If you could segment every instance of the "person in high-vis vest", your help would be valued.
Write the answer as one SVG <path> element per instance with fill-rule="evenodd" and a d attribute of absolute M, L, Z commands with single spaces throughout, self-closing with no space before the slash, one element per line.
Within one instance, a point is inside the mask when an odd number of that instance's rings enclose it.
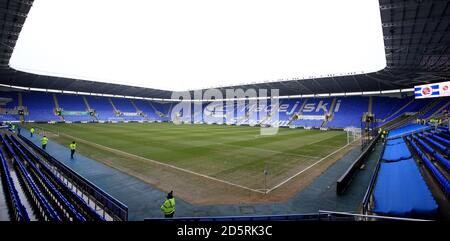
<path fill-rule="evenodd" d="M 74 140 L 70 145 L 69 143 L 69 147 L 71 152 L 71 158 L 72 160 L 75 153 L 76 147 L 76 143 Z"/>
<path fill-rule="evenodd" d="M 42 149 L 44 149 L 45 151 L 46 147 L 46 146 L 48 142 L 48 138 L 45 136 L 43 136 L 42 140 L 41 138 Z"/>
<path fill-rule="evenodd" d="M 164 203 L 161 207 L 161 211 L 163 212 L 165 217 L 167 218 L 171 218 L 174 216 L 175 210 L 175 200 L 173 196 L 173 191 L 170 191 L 168 194 L 166 199 Z"/>
<path fill-rule="evenodd" d="M 31 127 L 30 132 L 30 137 L 33 137 L 33 135 L 35 131 L 34 127 Z"/>

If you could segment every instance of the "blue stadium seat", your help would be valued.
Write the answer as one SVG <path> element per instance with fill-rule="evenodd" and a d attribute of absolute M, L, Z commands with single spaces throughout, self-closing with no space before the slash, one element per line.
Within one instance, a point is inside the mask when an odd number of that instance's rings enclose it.
<path fill-rule="evenodd" d="M 437 213 L 438 207 L 431 193 L 422 177 L 418 168 L 416 165 L 414 160 L 410 158 L 399 162 L 381 163 L 373 195 L 374 199 L 374 207 L 372 211 L 377 214 L 404 217 L 434 217 Z"/>
<path fill-rule="evenodd" d="M 412 156 L 405 142 L 401 142 L 395 145 L 389 145 L 385 146 L 385 149 L 382 158 L 383 161 L 389 162 L 393 162 L 402 160 L 410 158 Z"/>

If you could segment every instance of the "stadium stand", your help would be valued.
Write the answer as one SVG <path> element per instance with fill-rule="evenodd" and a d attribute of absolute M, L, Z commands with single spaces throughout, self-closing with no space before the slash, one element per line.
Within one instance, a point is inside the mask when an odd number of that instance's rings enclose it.
<path fill-rule="evenodd" d="M 24 140 L 27 139 L 17 137 L 13 134 L 4 133 L 0 138 L 6 152 L 9 156 L 13 158 L 13 166 L 19 181 L 33 210 L 38 220 L 67 221 L 105 221 L 105 211 L 115 220 L 127 220 L 127 207 L 111 197 L 76 174 L 53 158 L 41 151 L 36 154 L 37 146 L 27 147 L 31 143 Z M 21 203 L 19 197 L 9 176 L 8 164 L 0 149 L 1 171 L 2 183 L 7 191 L 11 214 L 11 220 L 26 221 L 30 220 L 25 209 Z M 85 196 L 80 196 L 83 192 Z M 43 156 L 46 156 L 45 162 Z"/>
<path fill-rule="evenodd" d="M 341 102 L 340 103 L 337 112 L 335 106 L 333 113 L 334 113 L 333 118 L 328 124 L 328 127 L 333 128 L 345 128 L 351 126 L 359 128 L 361 124 L 362 113 L 368 112 L 368 97 L 347 97 L 343 98 L 340 98 Z"/>
<path fill-rule="evenodd" d="M 374 174 L 363 204 L 366 210 L 376 214 L 398 216 L 398 217 L 435 218 L 438 214 L 439 206 L 434 195 L 429 188 L 431 184 L 431 180 L 427 181 L 424 175 L 419 171 L 420 163 L 423 163 L 425 168 L 437 182 L 443 195 L 449 197 L 450 190 L 449 181 L 449 172 L 450 162 L 448 159 L 448 145 L 442 145 L 449 140 L 439 135 L 440 131 L 431 130 L 427 125 L 410 124 L 390 131 L 389 136 L 392 137 L 384 143 L 384 149 L 380 157 L 377 168 Z M 373 198 L 366 198 L 371 195 Z"/>
<path fill-rule="evenodd" d="M 311 99 L 305 99 L 306 103 L 301 110 L 300 116 L 305 119 L 299 119 L 294 122 L 295 127 L 296 126 L 309 127 L 313 128 L 314 127 L 321 127 L 322 123 L 323 123 L 324 119 L 319 119 L 320 117 L 324 118 L 332 104 L 334 98 L 313 98 Z"/>
<path fill-rule="evenodd" d="M 114 106 L 120 114 L 119 116 L 122 120 L 129 121 L 140 121 L 144 120 L 144 117 L 139 115 L 138 111 L 133 105 L 130 99 L 122 98 L 111 98 L 112 103 L 113 101 Z"/>
<path fill-rule="evenodd" d="M 65 121 L 69 121 L 73 122 L 80 121 L 91 121 L 93 120 L 89 113 L 88 109 L 85 104 L 81 96 L 77 95 L 65 94 L 60 94 L 55 96 L 58 100 L 60 108 L 63 110 L 63 116 Z"/>
<path fill-rule="evenodd" d="M 395 139 L 403 136 L 408 135 L 412 133 L 423 131 L 429 128 L 430 127 L 422 125 L 416 124 L 410 124 L 412 125 L 407 125 L 400 128 L 395 129 L 390 131 L 387 137 L 389 139 Z"/>
<path fill-rule="evenodd" d="M 145 116 L 150 120 L 155 121 L 160 118 L 159 117 L 154 111 L 154 110 L 148 101 L 136 99 L 137 100 L 133 100 L 137 108 L 145 114 Z"/>
<path fill-rule="evenodd" d="M 95 210 L 101 212 L 102 219 L 106 219 L 108 215 L 113 220 L 128 220 L 128 207 L 86 179 L 58 160 L 36 145 L 32 141 L 19 134 L 19 138 L 37 154 L 43 158 L 39 159 L 42 160 L 57 173 L 59 177 L 63 177 L 66 183 L 71 183 L 71 189 L 75 187 L 78 194 L 82 193 L 83 200 L 88 200 L 88 204 L 94 204 Z"/>
<path fill-rule="evenodd" d="M 212 114 L 204 109 L 216 105 L 224 105 L 221 110 L 224 117 L 223 123 L 247 124 L 269 124 L 285 127 L 292 126 L 310 128 L 334 128 L 343 129 L 349 127 L 360 127 L 362 115 L 368 112 L 369 97 L 351 96 L 353 97 L 325 98 L 304 98 L 280 99 L 277 111 L 280 118 L 276 122 L 267 114 L 273 111 L 269 99 L 265 106 L 250 106 L 248 101 L 242 106 L 238 106 L 238 102 L 234 102 L 234 118 L 228 118 L 232 116 L 226 109 L 226 102 L 218 102 L 202 103 L 202 111 L 196 114 L 192 105 L 191 116 L 180 116 L 181 120 L 185 122 L 192 122 L 200 119 L 202 123 L 205 117 L 217 122 L 217 119 L 201 115 Z M 167 102 L 119 98 L 113 98 L 98 96 L 82 96 L 73 94 L 48 93 L 42 92 L 28 91 L 22 93 L 24 106 L 29 110 L 25 115 L 25 121 L 48 122 L 54 122 L 64 121 L 68 122 L 93 121 L 155 121 L 162 122 L 171 121 L 170 111 L 177 102 Z M 384 124 L 399 117 L 406 113 L 416 113 L 427 105 L 428 101 L 413 101 L 409 98 L 374 97 L 372 111 L 380 124 Z M 6 108 L 16 108 L 18 92 L 12 91 L 10 92 L 2 92 L 0 98 L 10 99 Z M 7 121 L 18 121 L 21 117 L 14 115 L 0 114 L 0 120 Z M 54 94 L 63 116 L 63 120 L 55 115 Z M 441 101 L 425 114 L 441 109 L 445 105 L 446 101 Z M 389 102 L 394 106 L 404 106 L 394 112 L 382 104 Z M 95 113 L 95 117 L 89 115 L 89 110 L 82 97 L 84 97 Z M 213 107 L 214 117 L 219 109 Z M 388 117 L 382 120 L 383 115 Z"/>
<path fill-rule="evenodd" d="M 34 202 L 35 210 L 38 210 L 38 215 L 44 220 L 58 221 L 62 221 L 62 219 L 51 205 L 49 201 L 44 195 L 37 185 L 37 180 L 34 180 L 31 175 L 27 170 L 24 165 L 22 161 L 16 154 L 6 134 L 5 137 L 1 136 L 2 141 L 5 145 L 8 153 L 14 160 L 14 166 L 17 172 L 20 176 L 19 180 L 21 181 L 22 185 L 26 187 L 27 194 Z"/>
<path fill-rule="evenodd" d="M 432 108 L 428 111 L 419 116 L 420 119 L 428 119 L 433 116 L 437 116 L 445 107 L 449 105 L 449 100 L 445 98 L 443 98 L 437 100 L 437 104 Z"/>
<path fill-rule="evenodd" d="M 431 153 L 427 153 L 423 151 L 418 146 L 415 142 L 410 139 L 409 140 L 411 145 L 417 153 L 418 155 L 424 163 L 428 170 L 432 173 L 433 177 L 437 180 L 440 185 L 440 186 L 443 191 L 447 196 L 448 198 L 450 195 L 450 185 L 449 181 L 437 167 L 430 159 L 428 156 Z M 422 142 L 416 138 L 412 138 L 423 146 L 423 142 Z"/>
<path fill-rule="evenodd" d="M 55 107 L 53 101 L 53 97 L 51 93 L 39 92 L 29 91 L 31 92 L 22 92 L 23 105 L 28 108 L 29 112 L 28 116 L 24 116 L 26 121 L 44 122 L 53 121 L 60 121 L 60 118 L 55 115 L 54 111 Z"/>
<path fill-rule="evenodd" d="M 30 219 L 27 212 L 20 199 L 17 191 L 14 185 L 12 178 L 11 179 L 9 168 L 7 163 L 1 150 L 0 153 L 0 169 L 3 187 L 5 191 L 7 201 L 9 206 L 10 214 L 13 217 L 12 220 L 17 221 L 29 221 Z"/>
<path fill-rule="evenodd" d="M 0 121 L 18 121 L 20 120 L 20 116 L 16 112 L 19 107 L 18 96 L 16 92 L 10 92 L 0 91 L 0 109 L 3 109 L 0 113 Z"/>
<path fill-rule="evenodd" d="M 95 112 L 98 119 L 99 120 L 105 121 L 116 118 L 113 107 L 112 107 L 107 98 L 103 97 L 95 96 L 89 96 L 85 99 L 87 99 L 91 107 Z"/>
<path fill-rule="evenodd" d="M 72 219 L 81 221 L 85 220 L 100 221 L 104 220 L 93 208 L 89 206 L 89 204 L 71 190 L 68 187 L 60 178 L 56 176 L 46 164 L 35 154 L 30 150 L 30 148 L 20 142 L 18 138 L 11 134 L 11 139 L 23 158 L 31 165 L 40 176 L 40 180 L 45 180 L 51 188 L 52 185 L 54 187 L 49 190 L 53 190 L 61 199 L 62 204 L 68 209 Z M 36 164 L 41 168 L 37 169 Z M 57 190 L 61 190 L 62 194 Z"/>
<path fill-rule="evenodd" d="M 399 112 L 400 112 L 408 105 L 415 100 L 412 98 L 402 98 L 388 97 L 374 96 L 373 99 L 373 112 L 375 115 L 376 119 L 377 119 L 381 122 L 386 122 L 387 119 L 390 119 Z"/>
<path fill-rule="evenodd" d="M 413 135 L 412 138 L 417 142 L 425 149 L 427 153 L 434 157 L 442 166 L 444 166 L 448 174 L 449 172 L 450 174 L 450 161 L 449 161 L 442 155 L 437 151 L 435 150 L 429 145 L 424 141 L 416 136 Z M 408 137 L 408 141 L 412 142 L 411 141 L 410 137 Z"/>

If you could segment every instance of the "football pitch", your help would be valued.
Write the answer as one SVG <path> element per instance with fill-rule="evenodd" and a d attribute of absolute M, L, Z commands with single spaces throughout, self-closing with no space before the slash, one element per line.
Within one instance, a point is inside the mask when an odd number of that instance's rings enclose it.
<path fill-rule="evenodd" d="M 80 123 L 66 124 L 32 124 L 38 129 L 38 133 L 47 135 L 53 140 L 66 146 L 73 140 L 77 141 L 79 153 L 148 182 L 161 189 L 177 189 L 177 183 L 174 178 L 180 177 L 179 185 L 183 186 L 189 185 L 189 175 L 198 179 L 194 182 L 198 190 L 218 187 L 209 187 L 209 183 L 219 183 L 228 188 L 235 188 L 253 192 L 267 194 L 280 187 L 298 175 L 308 175 L 307 171 L 311 169 L 324 160 L 331 158 L 347 145 L 347 133 L 343 131 L 331 130 L 326 131 L 298 129 L 280 128 L 276 135 L 260 136 L 260 128 L 244 126 L 208 125 L 175 125 L 171 123 L 96 123 L 84 124 Z M 173 170 L 180 174 L 174 175 L 169 174 Z M 171 182 L 171 186 L 163 185 L 167 182 Z"/>

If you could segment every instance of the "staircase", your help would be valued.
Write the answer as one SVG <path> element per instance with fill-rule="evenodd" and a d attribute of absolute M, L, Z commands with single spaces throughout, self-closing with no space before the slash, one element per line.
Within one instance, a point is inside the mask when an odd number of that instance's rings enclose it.
<path fill-rule="evenodd" d="M 381 126 L 382 130 L 383 129 L 389 130 L 397 128 L 409 123 L 414 122 L 420 116 L 426 113 L 437 105 L 438 105 L 440 101 L 438 100 L 434 100 L 433 102 L 428 105 L 427 105 L 417 112 L 413 114 L 408 115 L 406 113 Z"/>
<path fill-rule="evenodd" d="M 413 99 L 406 104 L 393 113 L 389 116 L 382 120 L 382 122 L 385 122 L 386 120 L 400 112 L 408 106 L 414 102 L 414 99 Z M 394 119 L 390 121 L 390 122 L 394 120 Z"/>
<path fill-rule="evenodd" d="M 135 108 L 136 112 L 140 112 L 139 108 L 137 107 L 132 99 L 130 99 L 130 101 L 133 107 Z"/>
<path fill-rule="evenodd" d="M 143 116 L 145 120 L 149 120 L 146 114 L 143 113 L 145 112 L 142 112 L 136 105 L 135 103 L 131 98 L 130 101 L 133 107 L 135 108 L 136 112 L 137 113 L 141 113 L 145 114 Z"/>
<path fill-rule="evenodd" d="M 57 97 L 56 98 L 56 94 L 51 95 L 53 96 L 54 103 L 55 107 L 55 109 L 60 109 Z M 57 117 L 59 117 L 61 121 L 65 121 L 63 116 L 61 115 L 59 116 Z"/>
<path fill-rule="evenodd" d="M 21 109 L 23 106 L 22 96 L 21 92 L 18 92 L 18 105 Z M 24 121 L 24 115 L 21 115 L 20 118 L 20 122 L 23 123 Z"/>
<path fill-rule="evenodd" d="M 333 116 L 334 111 L 333 111 L 335 107 L 336 103 L 336 98 L 333 98 L 333 100 L 329 110 L 328 111 L 327 115 L 331 117 L 329 119 L 325 119 L 321 125 L 321 128 L 326 128 L 328 123 L 328 121 L 333 119 L 334 115 Z"/>
<path fill-rule="evenodd" d="M 373 109 L 373 97 L 371 96 L 369 96 L 368 111 L 369 114 L 371 114 Z"/>
<path fill-rule="evenodd" d="M 161 118 L 165 117 L 167 116 L 163 113 L 157 110 L 154 106 L 151 101 L 148 101 L 149 104 L 154 111 L 154 113 L 160 117 Z"/>
<path fill-rule="evenodd" d="M 82 96 L 82 97 L 87 109 L 89 112 L 93 110 L 91 109 L 87 99 L 85 96 Z M 98 121 L 98 119 L 96 115 L 93 115 L 92 118 L 96 121 Z"/>
<path fill-rule="evenodd" d="M 445 109 L 450 105 L 450 100 L 448 101 L 446 102 L 448 103 L 446 103 L 441 107 L 433 113 L 427 118 L 425 119 L 427 120 L 433 118 L 438 118 L 442 117 L 442 112 Z M 440 113 L 441 115 L 439 115 Z"/>
<path fill-rule="evenodd" d="M 304 102 L 298 111 L 292 115 L 288 124 L 288 126 L 289 126 L 293 123 L 298 119 L 297 117 L 299 114 L 300 116 L 302 112 L 304 107 L 307 103 L 308 98 L 307 100 L 306 98 Z"/>
<path fill-rule="evenodd" d="M 119 111 L 115 106 L 111 98 L 108 98 L 108 100 L 113 108 L 115 116 L 116 114 L 116 117 L 118 112 L 119 114 Z"/>

